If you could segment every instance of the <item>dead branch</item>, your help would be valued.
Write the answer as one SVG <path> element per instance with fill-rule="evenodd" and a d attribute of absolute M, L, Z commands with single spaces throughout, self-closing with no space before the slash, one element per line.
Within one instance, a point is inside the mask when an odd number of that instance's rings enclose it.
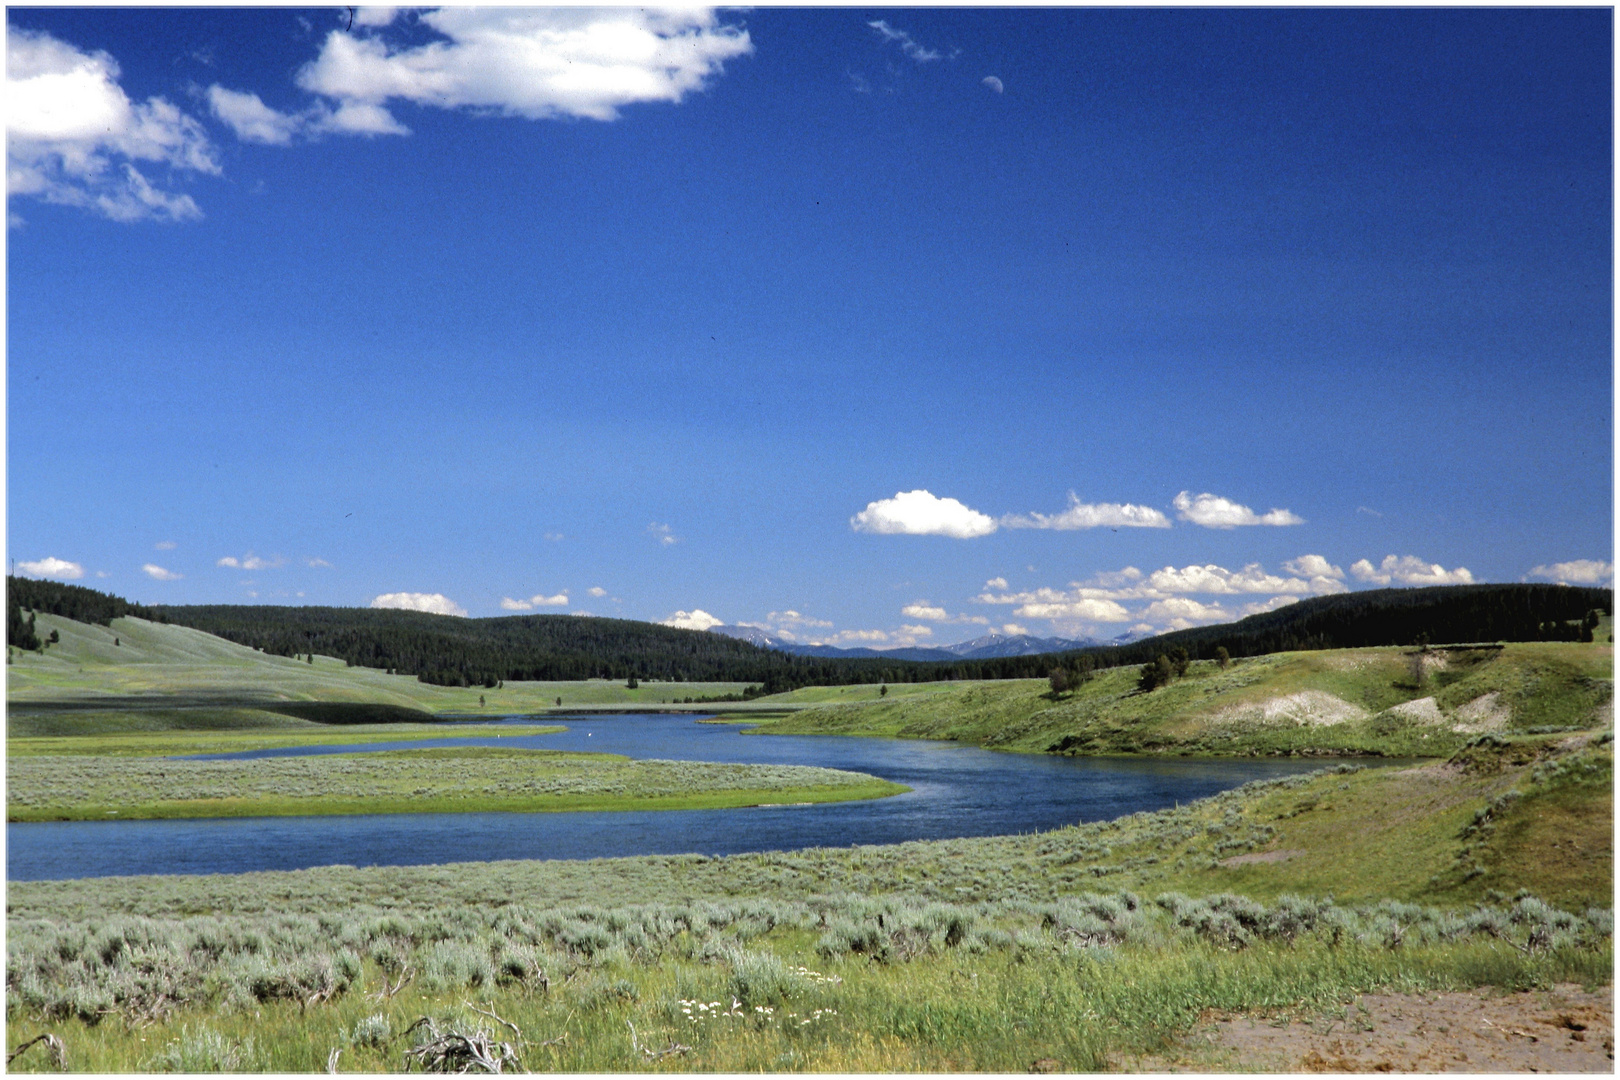
<path fill-rule="evenodd" d="M 57 1035 L 47 1032 L 36 1036 L 32 1039 L 22 1044 L 9 1053 L 6 1062 L 8 1066 L 21 1054 L 35 1045 L 43 1043 L 50 1052 L 52 1060 L 57 1068 L 65 1071 L 67 1067 L 65 1045 Z"/>

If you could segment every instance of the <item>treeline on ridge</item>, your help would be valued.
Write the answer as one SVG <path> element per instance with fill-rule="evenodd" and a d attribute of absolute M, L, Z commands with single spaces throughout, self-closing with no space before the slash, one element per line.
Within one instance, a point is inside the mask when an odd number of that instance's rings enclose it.
<path fill-rule="evenodd" d="M 28 648 L 13 632 L 24 611 L 42 611 L 102 624 L 123 614 L 191 627 L 284 657 L 320 652 L 359 666 L 390 670 L 444 686 L 493 686 L 507 680 L 571 681 L 591 678 L 756 683 L 765 694 L 811 685 L 1047 677 L 1058 666 L 1110 667 L 1154 662 L 1159 654 L 1184 649 L 1191 659 L 1212 659 L 1222 647 L 1233 658 L 1293 650 L 1492 641 L 1576 640 L 1589 610 L 1612 611 L 1612 589 L 1535 584 L 1478 585 L 1375 590 L 1312 598 L 1233 623 L 1182 630 L 1125 645 L 1043 655 L 929 662 L 883 658 L 795 657 L 725 636 L 634 621 L 570 615 L 517 616 L 476 619 L 388 609 L 227 605 L 141 606 L 82 587 L 8 577 L 8 642 Z"/>
<path fill-rule="evenodd" d="M 52 614 L 88 624 L 109 625 L 113 618 L 134 616 L 160 622 L 168 621 L 159 611 L 89 588 L 50 581 L 8 575 L 6 580 L 7 592 L 7 625 L 6 638 L 8 645 L 31 650 L 40 648 L 41 643 L 35 631 L 34 615 L 38 613 Z"/>

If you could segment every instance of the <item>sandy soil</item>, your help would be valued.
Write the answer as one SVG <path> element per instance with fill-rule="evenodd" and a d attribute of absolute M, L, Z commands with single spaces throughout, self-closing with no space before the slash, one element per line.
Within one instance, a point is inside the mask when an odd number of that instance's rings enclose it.
<path fill-rule="evenodd" d="M 1286 1072 L 1440 1072 L 1503 1073 L 1510 1072 L 1613 1073 L 1613 987 L 1590 993 L 1571 983 L 1546 991 L 1499 994 L 1490 990 L 1414 995 L 1390 994 L 1365 995 L 1345 1007 L 1314 1017 L 1210 1015 L 1172 1054 L 1112 1063 L 1120 1071 L 1165 1072 L 1267 1071 Z"/>

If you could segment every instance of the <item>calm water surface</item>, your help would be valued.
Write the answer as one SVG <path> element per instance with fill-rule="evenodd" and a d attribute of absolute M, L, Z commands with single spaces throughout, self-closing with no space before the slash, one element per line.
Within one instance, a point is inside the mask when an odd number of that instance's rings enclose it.
<path fill-rule="evenodd" d="M 1204 797 L 1249 781 L 1318 769 L 1324 763 L 1295 759 L 1190 759 L 1068 758 L 998 753 L 952 743 L 834 736 L 750 736 L 731 725 L 696 723 L 691 716 L 629 715 L 562 719 L 570 730 L 550 735 L 398 741 L 213 756 L 253 758 L 437 746 L 498 745 L 621 753 L 633 757 L 771 764 L 819 765 L 869 773 L 915 789 L 887 799 L 830 804 L 689 811 L 426 814 L 7 824 L 7 876 L 11 881 L 163 873 L 234 873 L 334 865 L 404 865 L 509 859 L 571 859 L 692 852 L 718 854 L 1030 832 L 1165 807 Z"/>

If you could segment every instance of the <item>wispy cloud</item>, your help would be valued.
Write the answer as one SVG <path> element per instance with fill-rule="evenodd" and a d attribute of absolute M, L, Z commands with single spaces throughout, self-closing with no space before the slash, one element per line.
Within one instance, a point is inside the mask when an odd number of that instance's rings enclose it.
<path fill-rule="evenodd" d="M 599 598 L 607 595 L 607 590 L 598 586 L 587 590 L 588 594 L 593 597 Z"/>
<path fill-rule="evenodd" d="M 34 561 L 19 561 L 15 567 L 25 575 L 44 578 L 77 579 L 83 576 L 84 570 L 81 564 L 57 558 L 53 556 Z"/>
<path fill-rule="evenodd" d="M 1388 555 L 1376 567 L 1367 559 L 1359 560 L 1350 567 L 1351 574 L 1359 580 L 1384 586 L 1395 584 L 1413 587 L 1464 584 L 1475 582 L 1471 572 L 1462 566 L 1448 571 L 1438 564 L 1431 564 L 1417 557 Z"/>
<path fill-rule="evenodd" d="M 922 488 L 869 503 L 865 509 L 849 520 L 854 531 L 881 534 L 938 535 L 962 539 L 987 535 L 996 531 L 997 525 L 992 517 L 971 509 L 956 499 L 936 496 Z"/>
<path fill-rule="evenodd" d="M 1084 530 L 1101 526 L 1113 528 L 1128 527 L 1170 528 L 1171 522 L 1163 513 L 1150 507 L 1131 504 L 1104 503 L 1094 504 L 1083 503 L 1072 490 L 1069 494 L 1070 505 L 1066 510 L 1054 515 L 1036 514 L 1003 516 L 1000 522 L 1004 527 L 1063 530 Z"/>
<path fill-rule="evenodd" d="M 254 571 L 278 568 L 286 564 L 286 559 L 280 556 L 268 558 L 259 557 L 250 552 L 240 559 L 232 556 L 223 557 L 216 561 L 217 566 L 242 569 Z"/>
<path fill-rule="evenodd" d="M 1242 526 L 1287 526 L 1304 524 L 1304 519 L 1285 509 L 1273 509 L 1263 515 L 1258 515 L 1248 507 L 1225 498 L 1208 493 L 1193 496 L 1187 491 L 1182 491 L 1176 497 L 1173 503 L 1181 519 L 1206 528 L 1227 529 Z"/>
<path fill-rule="evenodd" d="M 332 568 L 333 564 L 321 558 L 316 557 L 307 560 L 307 565 L 312 568 Z"/>
<path fill-rule="evenodd" d="M 943 54 L 935 49 L 924 47 L 913 39 L 909 33 L 891 26 L 884 20 L 869 21 L 868 26 L 876 32 L 885 42 L 898 44 L 906 56 L 918 63 L 925 63 L 942 59 Z"/>
<path fill-rule="evenodd" d="M 371 602 L 369 606 L 373 608 L 407 610 L 463 617 L 467 616 L 466 610 L 442 594 L 435 593 L 397 592 L 377 596 Z"/>
<path fill-rule="evenodd" d="M 155 564 L 148 563 L 142 565 L 142 571 L 153 579 L 163 581 L 180 580 L 184 575 L 168 570 Z"/>
<path fill-rule="evenodd" d="M 1582 559 L 1534 567 L 1527 576 L 1571 585 L 1600 585 L 1613 582 L 1614 568 L 1612 562 Z"/>
<path fill-rule="evenodd" d="M 656 538 L 660 544 L 668 546 L 679 542 L 679 537 L 674 535 L 669 524 L 653 522 L 647 526 L 647 532 Z"/>
<path fill-rule="evenodd" d="M 155 166 L 175 175 L 186 173 L 216 175 L 221 171 L 202 124 L 162 97 L 152 97 L 142 104 L 131 101 L 119 84 L 120 69 L 114 57 L 103 51 L 86 52 L 47 33 L 9 27 L 7 37 L 7 195 L 37 198 L 47 202 L 83 208 L 117 221 L 185 221 L 203 217 L 191 195 L 162 190 L 142 170 Z"/>
<path fill-rule="evenodd" d="M 174 550 L 177 546 L 176 542 L 168 540 L 157 542 L 154 546 L 154 550 Z"/>

